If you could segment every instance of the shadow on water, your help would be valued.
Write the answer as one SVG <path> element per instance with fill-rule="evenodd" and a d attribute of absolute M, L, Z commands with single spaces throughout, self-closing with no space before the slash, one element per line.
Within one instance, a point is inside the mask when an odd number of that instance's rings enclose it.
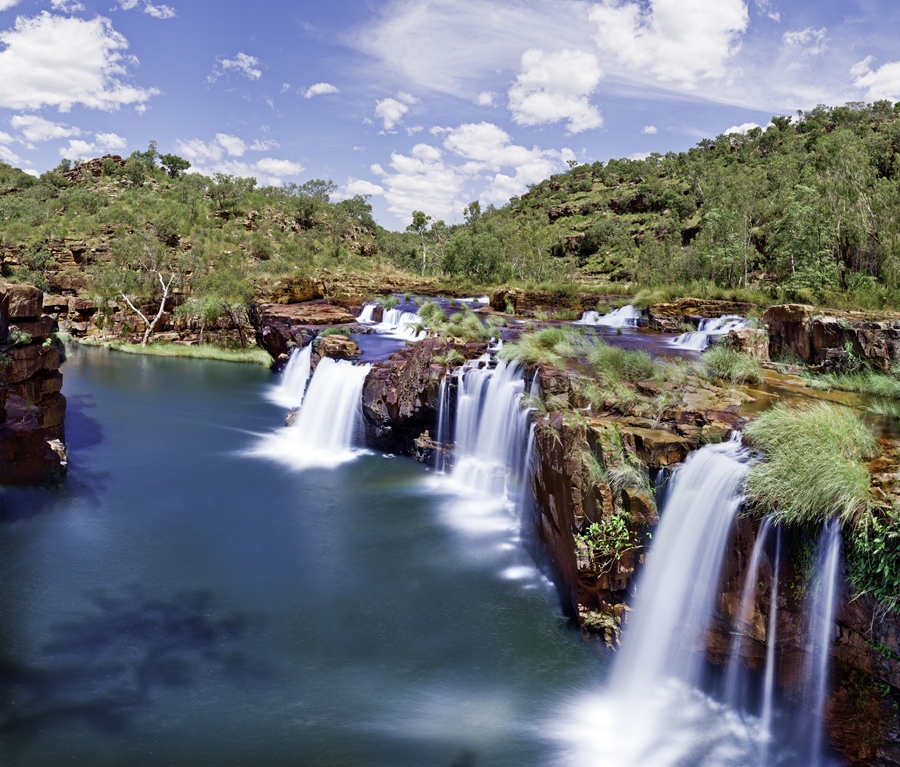
<path fill-rule="evenodd" d="M 90 469 L 82 459 L 83 453 L 101 444 L 104 440 L 102 425 L 87 412 L 94 405 L 92 396 L 79 395 L 67 397 L 66 424 L 66 442 L 69 453 L 69 473 L 67 479 L 37 487 L 0 487 L 0 522 L 13 522 L 30 519 L 76 498 L 83 499 L 96 506 L 105 487 L 108 474 Z"/>
<path fill-rule="evenodd" d="M 211 596 L 203 592 L 184 593 L 165 600 L 151 598 L 135 587 L 121 596 L 89 594 L 92 609 L 87 615 L 53 626 L 37 661 L 29 665 L 12 663 L 8 656 L 0 661 L 0 733 L 23 741 L 52 725 L 77 720 L 108 733 L 126 732 L 139 712 L 153 705 L 155 695 L 171 688 L 186 688 L 211 673 L 234 679 L 257 673 L 235 645 L 246 634 L 249 623 L 246 617 L 234 614 L 217 614 Z"/>

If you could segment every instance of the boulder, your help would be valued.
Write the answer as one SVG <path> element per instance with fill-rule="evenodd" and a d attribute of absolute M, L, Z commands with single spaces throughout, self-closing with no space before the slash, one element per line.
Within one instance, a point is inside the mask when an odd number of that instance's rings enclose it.
<path fill-rule="evenodd" d="M 26 346 L 10 348 L 6 353 L 11 362 L 5 369 L 7 381 L 11 385 L 20 383 L 43 371 L 55 371 L 59 369 L 62 359 L 61 352 L 58 344 L 51 344 L 45 345 L 37 343 L 33 343 Z"/>
<path fill-rule="evenodd" d="M 9 284 L 7 288 L 9 295 L 9 305 L 8 312 L 10 320 L 29 319 L 37 319 L 43 312 L 43 293 L 38 289 L 29 285 Z"/>
<path fill-rule="evenodd" d="M 764 329 L 744 328 L 730 330 L 726 339 L 733 349 L 761 361 L 769 361 L 769 342 L 768 335 Z"/>
<path fill-rule="evenodd" d="M 323 301 L 311 301 L 297 304 L 266 304 L 258 307 L 254 321 L 257 342 L 276 360 L 289 353 L 294 346 L 304 346 L 326 326 L 345 325 L 355 322 L 355 316 L 345 308 Z"/>
<path fill-rule="evenodd" d="M 17 328 L 21 331 L 31 336 L 34 341 L 44 341 L 53 333 L 56 328 L 56 322 L 51 316 L 44 314 L 35 319 L 18 319 L 14 321 L 11 326 Z"/>
<path fill-rule="evenodd" d="M 343 335 L 333 334 L 320 339 L 318 350 L 320 357 L 329 357 L 335 359 L 350 359 L 361 354 L 361 351 L 355 342 Z"/>

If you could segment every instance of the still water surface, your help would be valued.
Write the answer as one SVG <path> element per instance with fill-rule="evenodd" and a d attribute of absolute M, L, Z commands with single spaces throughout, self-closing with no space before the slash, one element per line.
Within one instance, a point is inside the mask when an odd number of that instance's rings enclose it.
<path fill-rule="evenodd" d="M 484 767 L 542 765 L 554 761 L 545 723 L 561 700 L 595 681 L 604 664 L 596 648 L 566 626 L 554 591 L 525 554 L 515 519 L 496 507 L 484 524 L 471 524 L 472 498 L 462 501 L 414 461 L 371 453 L 335 469 L 292 472 L 281 464 L 241 454 L 257 440 L 278 428 L 285 415 L 263 397 L 274 378 L 261 368 L 214 362 L 133 357 L 97 349 L 74 348 L 64 367 L 70 453 L 69 477 L 61 490 L 6 491 L 0 498 L 0 762 L 11 767 L 138 765 L 327 765 Z M 469 509 L 457 525 L 456 509 Z"/>

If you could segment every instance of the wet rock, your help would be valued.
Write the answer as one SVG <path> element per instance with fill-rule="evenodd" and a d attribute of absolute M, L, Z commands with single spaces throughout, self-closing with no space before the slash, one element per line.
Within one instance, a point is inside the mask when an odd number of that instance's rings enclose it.
<path fill-rule="evenodd" d="M 727 341 L 733 349 L 761 361 L 769 361 L 769 337 L 764 329 L 740 328 L 729 331 Z"/>
<path fill-rule="evenodd" d="M 312 301 L 298 304 L 268 304 L 258 307 L 255 323 L 257 343 L 264 348 L 276 361 L 282 354 L 288 354 L 294 346 L 304 346 L 326 326 L 343 325 L 355 322 L 355 317 L 345 308 L 323 301 Z"/>
<path fill-rule="evenodd" d="M 41 291 L 34 287 L 26 285 L 13 284 L 6 286 L 9 296 L 8 315 L 10 320 L 29 319 L 35 319 L 43 313 L 43 295 Z"/>
<path fill-rule="evenodd" d="M 745 316 L 751 309 L 756 308 L 754 304 L 706 299 L 688 298 L 681 298 L 671 302 L 658 304 L 649 307 L 649 323 L 651 328 L 671 333 L 681 333 L 683 324 L 688 323 L 696 326 L 699 320 L 705 318 L 713 318 L 731 314 Z"/>
<path fill-rule="evenodd" d="M 320 357 L 329 357 L 335 359 L 351 359 L 361 354 L 361 351 L 355 342 L 343 335 L 330 335 L 321 339 L 319 343 L 318 350 Z"/>

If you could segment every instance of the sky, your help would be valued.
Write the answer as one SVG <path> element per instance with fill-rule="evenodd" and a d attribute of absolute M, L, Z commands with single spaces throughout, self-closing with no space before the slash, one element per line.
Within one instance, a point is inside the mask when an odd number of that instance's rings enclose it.
<path fill-rule="evenodd" d="M 339 196 L 368 195 L 378 222 L 389 229 L 403 229 L 416 209 L 449 223 L 459 221 L 469 201 L 499 205 L 574 161 L 585 162 L 685 150 L 704 138 L 767 124 L 773 115 L 792 115 L 815 106 L 900 98 L 900 3 L 892 0 L 394 0 L 283 1 L 189 0 L 0 0 L 0 159 L 38 175 L 61 162 L 143 150 L 155 139 L 160 152 L 177 154 L 191 161 L 193 171 L 256 177 L 260 184 L 300 183 L 316 177 L 335 181 Z"/>

